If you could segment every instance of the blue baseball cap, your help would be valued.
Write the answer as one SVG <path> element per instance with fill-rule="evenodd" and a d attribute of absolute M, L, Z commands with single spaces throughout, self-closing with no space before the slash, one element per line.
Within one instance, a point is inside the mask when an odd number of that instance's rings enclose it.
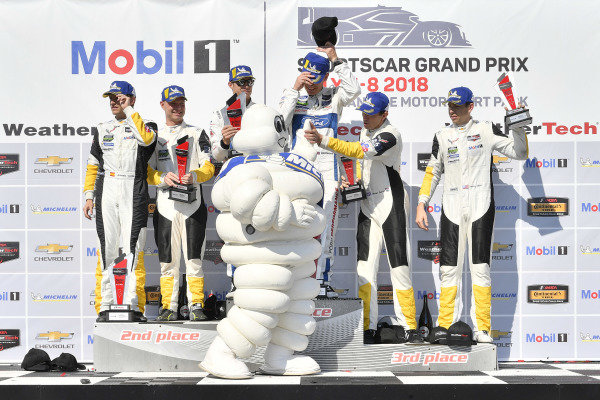
<path fill-rule="evenodd" d="M 254 78 L 250 67 L 245 65 L 239 65 L 232 68 L 229 73 L 229 82 L 232 82 L 240 80 L 244 78 Z"/>
<path fill-rule="evenodd" d="M 389 98 L 384 94 L 380 92 L 371 92 L 366 95 L 361 105 L 356 109 L 368 115 L 374 115 L 379 113 L 388 109 L 389 102 Z"/>
<path fill-rule="evenodd" d="M 110 86 L 109 90 L 103 93 L 103 97 L 107 97 L 111 94 L 116 94 L 130 95 L 135 96 L 135 90 L 132 85 L 125 81 L 113 81 Z"/>
<path fill-rule="evenodd" d="M 165 101 L 170 102 L 176 99 L 177 98 L 181 97 L 185 100 L 188 100 L 186 99 L 184 89 L 181 87 L 176 85 L 172 85 L 163 89 L 162 94 L 161 101 Z"/>
<path fill-rule="evenodd" d="M 458 105 L 462 105 L 468 103 L 473 102 L 473 92 L 469 88 L 465 87 L 456 87 L 449 91 L 447 100 L 443 102 L 443 104 L 452 103 Z"/>
<path fill-rule="evenodd" d="M 324 78 L 329 72 L 330 64 L 328 59 L 312 52 L 310 52 L 304 57 L 303 63 L 302 72 L 309 72 L 316 77 L 311 80 L 315 84 L 322 82 Z"/>

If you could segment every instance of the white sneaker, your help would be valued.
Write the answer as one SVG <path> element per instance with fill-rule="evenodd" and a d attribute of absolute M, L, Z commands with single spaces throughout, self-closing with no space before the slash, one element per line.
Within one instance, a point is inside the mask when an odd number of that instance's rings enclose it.
<path fill-rule="evenodd" d="M 475 341 L 479 343 L 493 343 L 493 340 L 489 335 L 488 331 L 482 330 L 483 331 L 479 331 L 475 332 L 474 337 Z"/>
<path fill-rule="evenodd" d="M 265 363 L 260 368 L 262 372 L 272 375 L 290 375 L 295 376 L 316 374 L 321 371 L 318 363 L 308 356 L 298 355 L 293 355 L 293 350 L 277 345 L 270 343 L 267 348 L 264 355 Z"/>
<path fill-rule="evenodd" d="M 233 352 L 219 336 L 217 336 L 210 346 L 203 361 L 199 365 L 203 370 L 215 376 L 226 379 L 247 379 L 252 377 L 252 375 L 245 363 L 237 359 L 236 358 Z"/>

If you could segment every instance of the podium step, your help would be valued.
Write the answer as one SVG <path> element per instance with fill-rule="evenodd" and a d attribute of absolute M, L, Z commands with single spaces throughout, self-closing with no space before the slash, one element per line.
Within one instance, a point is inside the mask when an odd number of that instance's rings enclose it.
<path fill-rule="evenodd" d="M 430 371 L 489 371 L 498 369 L 496 353 L 496 347 L 492 344 L 481 344 L 470 347 L 462 346 L 393 344 L 363 345 L 362 308 L 361 299 L 327 299 L 315 301 L 316 307 L 314 315 L 317 322 L 315 333 L 310 336 L 308 348 L 302 353 L 313 357 L 321 367 L 322 371 Z M 98 372 L 165 371 L 199 371 L 198 363 L 202 361 L 209 346 L 217 334 L 216 329 L 218 321 L 202 322 L 180 322 L 117 323 L 97 323 L 94 328 L 94 367 Z M 265 347 L 259 347 L 254 355 L 246 360 L 251 370 L 255 370 L 262 364 Z"/>

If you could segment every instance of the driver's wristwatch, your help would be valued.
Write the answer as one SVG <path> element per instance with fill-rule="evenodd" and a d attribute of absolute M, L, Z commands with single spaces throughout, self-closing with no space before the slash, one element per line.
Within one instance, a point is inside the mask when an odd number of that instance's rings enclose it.
<path fill-rule="evenodd" d="M 344 61 L 339 58 L 336 59 L 336 60 L 332 62 L 332 66 L 331 69 L 332 71 L 335 67 L 344 63 Z"/>

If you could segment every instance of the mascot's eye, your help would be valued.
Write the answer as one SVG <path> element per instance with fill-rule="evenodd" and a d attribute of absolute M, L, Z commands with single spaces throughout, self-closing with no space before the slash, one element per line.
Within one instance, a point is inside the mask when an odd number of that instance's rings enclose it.
<path fill-rule="evenodd" d="M 274 120 L 274 124 L 275 128 L 278 133 L 282 133 L 285 129 L 285 124 L 282 116 L 281 115 L 277 115 Z"/>

